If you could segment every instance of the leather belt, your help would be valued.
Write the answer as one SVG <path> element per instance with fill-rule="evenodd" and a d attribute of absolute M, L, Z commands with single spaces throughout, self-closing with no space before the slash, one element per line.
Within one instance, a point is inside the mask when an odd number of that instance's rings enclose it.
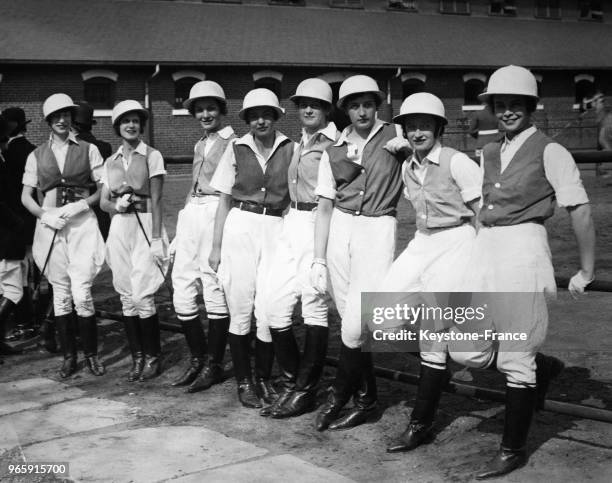
<path fill-rule="evenodd" d="M 88 194 L 88 188 L 73 187 L 61 186 L 56 186 L 56 207 L 60 207 L 73 202 L 81 200 L 87 198 Z"/>
<path fill-rule="evenodd" d="M 271 216 L 282 217 L 284 209 L 267 207 L 263 205 L 255 203 L 243 202 L 237 201 L 235 206 L 241 210 L 250 212 L 260 214 Z"/>
<path fill-rule="evenodd" d="M 297 202 L 291 201 L 290 206 L 295 209 L 299 211 L 312 211 L 316 209 L 318 205 L 317 203 L 303 202 Z"/>

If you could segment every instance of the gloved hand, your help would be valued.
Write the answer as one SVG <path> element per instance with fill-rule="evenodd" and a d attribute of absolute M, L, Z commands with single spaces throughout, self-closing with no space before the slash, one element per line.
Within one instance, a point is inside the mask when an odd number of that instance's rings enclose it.
<path fill-rule="evenodd" d="M 312 286 L 318 294 L 325 294 L 327 291 L 327 267 L 325 261 L 322 259 L 315 259 L 311 267 L 310 276 L 310 281 Z"/>
<path fill-rule="evenodd" d="M 594 280 L 594 277 L 589 280 L 584 277 L 582 270 L 579 270 L 570 280 L 568 285 L 568 289 L 571 295 L 575 298 L 580 294 L 584 293 L 585 287 Z"/>
<path fill-rule="evenodd" d="M 383 148 L 393 154 L 404 150 L 407 154 L 410 153 L 411 149 L 409 142 L 404 138 L 400 136 L 391 139 L 387 142 Z"/>
<path fill-rule="evenodd" d="M 41 223 L 53 229 L 57 230 L 61 230 L 67 224 L 67 219 L 63 218 L 57 209 L 52 211 L 45 211 L 40 218 Z"/>
<path fill-rule="evenodd" d="M 162 238 L 153 238 L 151 241 L 150 252 L 153 257 L 157 263 L 162 263 L 166 257 L 165 252 L 164 242 Z"/>
<path fill-rule="evenodd" d="M 126 193 L 117 199 L 115 206 L 116 211 L 122 213 L 126 212 L 132 202 L 132 194 L 130 193 Z"/>
<path fill-rule="evenodd" d="M 89 210 L 89 204 L 83 199 L 78 201 L 69 203 L 60 208 L 59 211 L 60 216 L 68 220 L 73 217 L 85 211 Z"/>
<path fill-rule="evenodd" d="M 220 263 L 221 254 L 221 250 L 214 247 L 213 247 L 209 255 L 208 262 L 211 269 L 216 273 L 218 270 Z"/>

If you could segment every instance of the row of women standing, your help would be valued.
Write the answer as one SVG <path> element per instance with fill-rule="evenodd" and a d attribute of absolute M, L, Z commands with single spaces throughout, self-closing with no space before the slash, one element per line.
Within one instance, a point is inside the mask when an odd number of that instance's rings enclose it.
<path fill-rule="evenodd" d="M 440 144 L 446 121 L 443 103 L 432 94 L 420 93 L 405 99 L 394 126 L 377 119 L 376 112 L 384 97 L 373 79 L 357 74 L 342 83 L 338 105 L 350 117 L 351 125 L 341 133 L 327 120 L 332 100 L 331 88 L 320 79 L 306 79 L 293 95 L 303 129 L 301 141 L 295 144 L 274 127 L 284 112 L 272 91 L 257 88 L 246 95 L 240 115 L 250 132 L 239 139 L 222 121 L 227 108 L 222 87 L 207 80 L 195 84 L 185 105 L 202 126 L 205 136 L 195 145 L 193 182 L 178 220 L 173 274 L 174 304 L 191 353 L 191 364 L 174 385 L 185 385 L 193 393 L 223 380 L 222 359 L 228 338 L 241 403 L 275 419 L 296 416 L 314 408 L 327 345 L 327 294 L 331 294 L 342 320 L 340 360 L 328 399 L 316 416 L 316 430 L 347 429 L 366 422 L 377 410 L 377 394 L 371 353 L 360 350 L 365 338 L 361 325 L 360 295 L 366 291 L 463 291 L 473 253 L 485 254 L 478 290 L 549 291 L 552 272 L 543 221 L 552 215 L 553 201 L 569 209 L 581 252 L 581 269 L 572 279 L 569 290 L 579 294 L 593 278 L 594 232 L 587 199 L 571 155 L 530 125 L 538 93 L 536 80 L 528 70 L 510 65 L 492 74 L 485 96 L 506 130 L 506 138 L 485 148 L 481 168 L 464 155 Z M 113 109 L 113 124 L 124 144 L 103 166 L 92 147 L 72 139 L 69 130 L 70 100 L 64 95 L 64 103 L 42 108 L 53 132 L 50 141 L 35 152 L 24 177 L 24 204 L 39 218 L 34 255 L 40 267 L 50 244 L 49 278 L 55 289 L 54 302 L 65 354 L 62 376 L 72 373 L 76 359 L 68 333 L 73 302 L 85 333 L 92 324 L 91 282 L 102 261 L 102 245 L 89 206 L 98 200 L 79 191 L 88 178 L 103 182 L 101 207 L 114 214 L 106 250 L 116 289 L 121 297 L 127 334 L 134 361 L 129 380 L 153 378 L 160 370 L 159 327 L 152 296 L 162 281 L 167 258 L 165 234 L 161 222 L 162 161 L 160 154 L 139 140 L 147 115 L 136 101 L 124 101 Z M 471 352 L 455 352 L 447 345 L 421 347 L 422 370 L 416 404 L 408 428 L 387 451 L 411 451 L 430 437 L 449 356 L 473 367 L 495 366 L 506 375 L 508 386 L 505 430 L 501 449 L 479 477 L 497 476 L 516 469 L 526 461 L 525 441 L 535 402 L 561 368 L 553 359 L 537 354 L 547 325 L 546 308 L 534 303 L 517 317 L 537 335 L 524 346 L 496 353 L 491 345 Z M 397 204 L 403 190 L 417 211 L 417 233 L 403 254 L 394 262 Z M 301 354 L 292 330 L 292 311 L 300 298 L 306 327 L 305 346 Z M 210 326 L 206 340 L 196 303 L 198 279 L 201 283 Z M 103 372 L 92 346 L 84 354 L 93 373 Z M 253 313 L 257 323 L 253 372 L 251 365 L 251 324 Z M 270 384 L 274 355 L 281 370 L 280 386 Z M 494 330 L 516 328 L 515 320 L 494 320 Z M 42 208 L 31 197 L 36 186 L 46 194 Z M 342 412 L 351 397 L 355 406 Z"/>

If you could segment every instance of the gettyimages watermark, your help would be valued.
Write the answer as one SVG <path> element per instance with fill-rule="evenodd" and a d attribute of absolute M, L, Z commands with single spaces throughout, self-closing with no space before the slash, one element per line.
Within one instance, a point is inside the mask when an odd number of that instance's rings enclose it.
<path fill-rule="evenodd" d="M 361 298 L 362 330 L 365 350 L 376 352 L 462 352 L 477 353 L 489 351 L 493 348 L 509 352 L 527 352 L 542 344 L 546 335 L 548 316 L 545 296 L 541 293 L 457 292 L 363 292 Z"/>

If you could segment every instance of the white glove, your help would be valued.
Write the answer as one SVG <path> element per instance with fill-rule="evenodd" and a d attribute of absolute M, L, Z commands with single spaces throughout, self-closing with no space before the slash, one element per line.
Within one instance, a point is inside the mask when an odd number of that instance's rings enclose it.
<path fill-rule="evenodd" d="M 115 206 L 116 211 L 122 213 L 126 212 L 130 205 L 131 205 L 132 201 L 131 202 L 132 194 L 130 193 L 126 193 L 117 199 Z"/>
<path fill-rule="evenodd" d="M 593 281 L 594 277 L 588 280 L 582 275 L 582 271 L 580 270 L 571 278 L 568 285 L 568 289 L 571 295 L 575 298 L 580 294 L 584 293 L 585 287 Z"/>
<path fill-rule="evenodd" d="M 164 242 L 162 238 L 154 238 L 151 240 L 150 253 L 157 263 L 163 263 L 165 256 L 165 251 Z"/>
<path fill-rule="evenodd" d="M 310 276 L 310 281 L 312 286 L 318 294 L 325 294 L 327 291 L 327 267 L 324 260 L 320 259 L 315 259 L 311 267 Z"/>
<path fill-rule="evenodd" d="M 53 229 L 57 230 L 61 230 L 67 224 L 67 219 L 63 218 L 57 209 L 53 211 L 47 211 L 43 213 L 40 219 L 41 223 Z"/>
<path fill-rule="evenodd" d="M 394 137 L 396 138 L 391 139 L 387 142 L 383 148 L 393 154 L 403 150 L 409 153 L 411 149 L 408 140 L 400 136 Z"/>
<path fill-rule="evenodd" d="M 89 204 L 83 199 L 76 202 L 72 202 L 65 205 L 59 209 L 59 213 L 62 218 L 69 219 L 85 211 L 89 210 Z"/>

